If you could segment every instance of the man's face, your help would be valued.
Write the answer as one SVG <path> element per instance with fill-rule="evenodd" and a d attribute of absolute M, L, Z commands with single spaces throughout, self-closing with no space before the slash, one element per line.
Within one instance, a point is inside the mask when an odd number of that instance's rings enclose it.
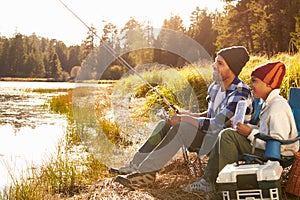
<path fill-rule="evenodd" d="M 235 76 L 229 67 L 226 62 L 221 55 L 217 55 L 215 59 L 215 61 L 212 66 L 213 68 L 213 80 L 216 81 L 224 81 L 228 78 L 233 76 L 231 75 Z"/>

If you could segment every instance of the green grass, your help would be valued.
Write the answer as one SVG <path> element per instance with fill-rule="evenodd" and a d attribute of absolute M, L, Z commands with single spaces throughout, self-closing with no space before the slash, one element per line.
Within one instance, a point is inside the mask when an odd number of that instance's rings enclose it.
<path fill-rule="evenodd" d="M 73 89 L 60 88 L 56 88 L 52 89 L 53 88 L 48 89 L 42 88 L 36 88 L 38 89 L 33 89 L 32 92 L 41 93 L 57 93 L 62 92 L 66 93 L 71 90 Z"/>
<path fill-rule="evenodd" d="M 160 69 L 158 72 L 154 66 L 154 71 L 148 69 L 142 72 L 139 72 L 142 79 L 138 76 L 134 74 L 123 79 L 118 82 L 117 87 L 121 87 L 122 95 L 130 94 L 136 97 L 146 97 L 147 101 L 144 111 L 147 112 L 152 109 L 158 109 L 159 107 L 163 107 L 170 112 L 171 110 L 159 95 L 164 96 L 167 100 L 177 108 L 181 110 L 189 110 L 195 112 L 205 110 L 207 107 L 205 98 L 206 96 L 208 86 L 211 82 L 211 67 L 206 63 L 197 66 L 189 65 L 180 69 L 168 68 Z"/>

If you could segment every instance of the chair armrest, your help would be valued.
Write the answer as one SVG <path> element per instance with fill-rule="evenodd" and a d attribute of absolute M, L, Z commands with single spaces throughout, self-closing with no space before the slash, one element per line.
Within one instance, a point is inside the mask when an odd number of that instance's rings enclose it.
<path fill-rule="evenodd" d="M 256 138 L 254 139 L 258 138 L 264 141 L 273 140 L 277 141 L 284 145 L 289 144 L 291 144 L 299 140 L 300 140 L 300 136 L 297 136 L 297 137 L 293 139 L 285 140 L 278 139 L 266 134 L 261 133 L 257 133 L 254 137 Z"/>
<path fill-rule="evenodd" d="M 295 138 L 287 140 L 283 140 L 275 138 L 269 135 L 261 133 L 255 134 L 252 148 L 252 154 L 254 154 L 256 143 L 256 139 L 258 138 L 266 142 L 264 158 L 272 160 L 281 160 L 281 151 L 280 146 L 294 143 L 299 140 L 300 140 L 300 136 L 298 136 Z"/>
<path fill-rule="evenodd" d="M 244 153 L 243 155 L 243 159 L 247 162 L 245 163 L 254 163 L 263 164 L 266 160 L 263 158 L 253 154 Z"/>

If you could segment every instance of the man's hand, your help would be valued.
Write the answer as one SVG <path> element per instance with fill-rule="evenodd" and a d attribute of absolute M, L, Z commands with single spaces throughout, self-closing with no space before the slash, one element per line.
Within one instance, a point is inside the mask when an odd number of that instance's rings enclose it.
<path fill-rule="evenodd" d="M 207 111 L 205 111 L 201 113 L 192 113 L 185 111 L 178 111 L 178 113 L 177 114 L 190 116 L 195 117 L 207 117 Z"/>
<path fill-rule="evenodd" d="M 176 114 L 170 119 L 170 123 L 172 126 L 179 122 L 183 122 L 188 123 L 196 127 L 197 128 L 199 128 L 198 119 L 196 117 L 183 114 Z"/>
<path fill-rule="evenodd" d="M 181 115 L 176 114 L 172 116 L 170 120 L 170 123 L 172 126 L 181 121 Z"/>

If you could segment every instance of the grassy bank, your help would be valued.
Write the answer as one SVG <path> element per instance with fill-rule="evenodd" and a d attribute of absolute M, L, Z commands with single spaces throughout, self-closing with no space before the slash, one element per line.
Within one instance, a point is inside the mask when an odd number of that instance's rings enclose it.
<path fill-rule="evenodd" d="M 59 142 L 57 146 L 56 153 L 47 158 L 43 158 L 47 161 L 40 167 L 31 167 L 22 174 L 21 178 L 15 179 L 12 173 L 13 184 L 0 193 L 0 199 L 7 200 L 9 199 L 14 200 L 24 199 L 25 200 L 56 199 L 71 196 L 78 194 L 88 185 L 93 183 L 100 178 L 105 177 L 106 167 L 97 160 L 93 155 L 88 153 L 85 146 L 82 144 L 73 120 L 72 103 L 72 89 L 42 90 L 38 89 L 33 92 L 63 92 L 61 96 L 54 97 L 45 105 L 55 112 L 66 116 L 69 121 L 69 124 L 64 137 Z"/>
<path fill-rule="evenodd" d="M 106 118 L 106 111 L 112 110 L 110 97 L 111 93 L 104 94 L 95 100 L 96 105 L 89 105 L 88 101 L 91 97 L 87 96 L 88 88 L 83 88 L 75 91 L 71 90 L 66 91 L 67 93 L 54 98 L 46 105 L 53 111 L 67 116 L 69 123 L 67 133 L 57 148 L 57 154 L 47 160 L 50 160 L 39 168 L 32 168 L 28 170 L 20 180 L 14 180 L 14 184 L 5 191 L 2 195 L 3 199 L 63 199 L 83 192 L 86 187 L 102 180 L 107 176 L 107 167 L 96 158 L 82 143 L 82 138 L 87 137 L 92 141 L 99 142 L 104 139 L 102 135 L 99 140 L 98 135 L 85 133 L 88 132 L 80 124 L 88 124 L 94 127 L 98 127 L 102 130 L 104 135 L 112 144 L 116 144 L 120 147 L 126 147 L 134 144 L 124 136 L 135 133 L 131 131 L 123 133 L 118 124 Z M 156 111 L 162 107 L 168 110 L 169 108 L 157 94 L 154 90 L 155 89 L 179 109 L 189 110 L 194 112 L 201 111 L 206 109 L 206 101 L 205 99 L 208 85 L 211 83 L 211 66 L 207 63 L 202 63 L 201 66 L 187 66 L 177 70 L 169 68 L 141 72 L 142 77 L 151 84 L 151 87 L 137 76 L 132 74 L 114 84 L 114 89 L 119 97 L 124 98 L 145 99 L 145 103 L 135 110 L 135 120 L 146 121 L 150 120 L 151 116 L 149 113 Z M 281 60 L 287 65 L 287 74 L 283 81 L 281 92 L 284 97 L 288 98 L 288 89 L 291 87 L 300 87 L 300 54 L 292 56 L 285 54 L 279 54 L 269 59 L 263 56 L 252 56 L 240 76 L 246 83 L 250 83 L 250 75 L 253 68 L 269 61 L 274 61 Z M 83 98 L 83 104 L 75 105 L 74 94 Z M 74 116 L 74 113 L 80 113 L 80 116 Z M 121 110 L 122 112 L 132 105 Z M 106 146 L 97 145 L 106 148 Z"/>

